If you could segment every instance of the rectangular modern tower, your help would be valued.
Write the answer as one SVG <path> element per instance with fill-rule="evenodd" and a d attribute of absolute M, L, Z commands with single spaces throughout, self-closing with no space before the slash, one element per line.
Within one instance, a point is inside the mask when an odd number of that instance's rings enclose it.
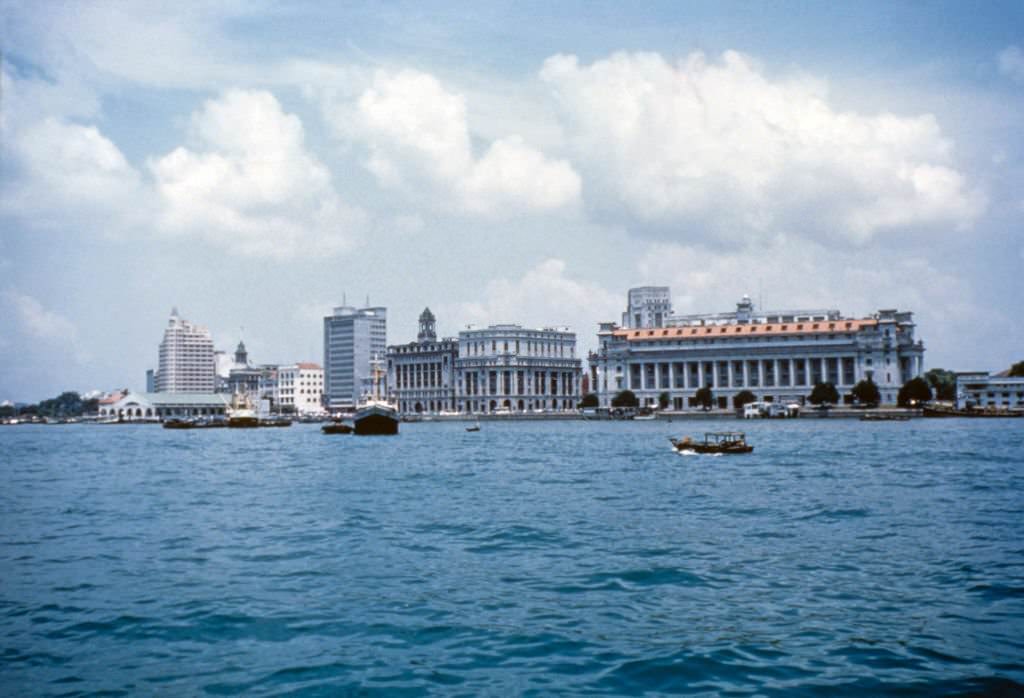
<path fill-rule="evenodd" d="M 215 368 L 213 343 L 209 330 L 180 318 L 175 307 L 172 312 L 159 349 L 159 366 L 156 376 L 156 392 L 190 392 L 213 393 L 215 384 Z"/>
<path fill-rule="evenodd" d="M 353 409 L 371 378 L 371 361 L 375 359 L 384 360 L 386 352 L 386 307 L 370 307 L 359 309 L 348 306 L 335 307 L 332 315 L 324 318 L 324 396 L 328 409 L 332 411 Z"/>

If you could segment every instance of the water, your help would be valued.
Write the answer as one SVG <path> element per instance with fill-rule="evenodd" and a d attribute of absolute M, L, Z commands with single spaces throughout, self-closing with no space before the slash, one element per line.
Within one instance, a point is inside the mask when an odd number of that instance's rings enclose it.
<path fill-rule="evenodd" d="M 23 426 L 0 428 L 0 691 L 5 695 L 159 694 L 164 695 L 523 695 L 686 693 L 714 695 L 1024 695 L 1024 424 L 1015 421 L 919 420 L 903 424 L 806 419 L 781 422 L 610 423 L 606 422 L 484 423 L 481 433 L 466 433 L 463 424 L 407 424 L 398 438 L 323 436 L 315 426 L 259 430 L 169 431 L 147 426 Z M 743 426 L 756 449 L 750 456 L 678 456 L 666 437 Z"/>

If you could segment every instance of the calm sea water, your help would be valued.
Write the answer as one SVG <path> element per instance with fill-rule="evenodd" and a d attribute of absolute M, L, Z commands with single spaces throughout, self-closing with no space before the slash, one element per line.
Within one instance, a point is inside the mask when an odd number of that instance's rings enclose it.
<path fill-rule="evenodd" d="M 611 423 L 607 422 L 484 423 L 481 433 L 466 433 L 463 424 L 407 424 L 398 438 L 323 436 L 317 427 L 177 432 L 146 426 L 25 426 L 0 428 L 0 694 L 6 695 L 160 694 L 463 695 L 691 693 L 713 695 L 1024 695 L 1024 424 L 1013 421 L 919 420 L 905 424 L 804 419 L 780 422 Z M 757 450 L 747 457 L 678 456 L 666 437 L 743 426 Z"/>

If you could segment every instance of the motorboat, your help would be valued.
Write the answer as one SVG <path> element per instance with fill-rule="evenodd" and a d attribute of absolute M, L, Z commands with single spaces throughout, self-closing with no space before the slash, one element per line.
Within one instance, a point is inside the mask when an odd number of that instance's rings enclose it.
<path fill-rule="evenodd" d="M 749 453 L 753 451 L 753 447 L 746 443 L 744 432 L 706 432 L 702 441 L 686 437 L 679 439 L 669 439 L 677 453 L 690 452 L 698 454 L 734 454 Z"/>
<path fill-rule="evenodd" d="M 471 426 L 467 426 L 466 429 L 467 432 L 479 432 L 481 429 L 479 422 L 476 422 L 475 424 Z"/>

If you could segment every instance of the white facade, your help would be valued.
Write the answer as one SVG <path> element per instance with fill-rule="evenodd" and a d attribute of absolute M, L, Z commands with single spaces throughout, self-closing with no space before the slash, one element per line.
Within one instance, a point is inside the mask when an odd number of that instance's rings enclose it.
<path fill-rule="evenodd" d="M 878 386 L 883 403 L 895 403 L 900 386 L 923 371 L 923 344 L 915 339 L 912 313 L 883 310 L 868 318 L 844 319 L 837 310 L 755 311 L 749 298 L 743 297 L 735 313 L 670 317 L 663 328 L 630 329 L 603 322 L 598 333 L 599 349 L 590 356 L 591 384 L 602 406 L 607 406 L 618 392 L 629 389 L 636 394 L 643 406 L 657 405 L 660 393 L 668 393 L 671 407 L 678 410 L 696 407 L 695 392 L 704 385 L 711 388 L 717 407 L 732 407 L 732 397 L 744 390 L 752 391 L 758 400 L 802 403 L 817 382 L 831 382 L 844 397 L 858 381 L 871 378 Z"/>
<path fill-rule="evenodd" d="M 323 390 L 324 372 L 322 367 L 314 363 L 299 363 L 292 365 L 279 367 L 277 371 L 277 379 L 275 397 L 275 403 L 279 409 L 292 409 L 299 414 L 310 414 L 323 412 Z"/>
<path fill-rule="evenodd" d="M 969 407 L 1015 409 L 1024 409 L 1024 377 L 1014 377 L 1002 375 L 990 375 L 986 372 L 959 372 L 955 375 L 957 379 L 957 407 Z"/>
<path fill-rule="evenodd" d="M 389 396 L 402 414 L 436 413 L 456 410 L 456 360 L 458 356 L 458 340 L 451 338 L 438 339 L 436 332 L 436 318 L 427 307 L 420 316 L 417 342 L 388 347 L 387 362 Z"/>
<path fill-rule="evenodd" d="M 123 421 L 161 421 L 172 417 L 225 416 L 230 404 L 230 397 L 224 394 L 182 392 L 130 393 L 116 396 L 116 401 L 101 400 L 98 412 L 101 419 Z"/>
<path fill-rule="evenodd" d="M 468 329 L 459 333 L 456 367 L 456 391 L 457 409 L 461 412 L 479 413 L 549 411 L 575 410 L 580 398 L 581 361 L 576 355 L 576 335 L 565 328 L 528 329 L 517 325 L 495 325 L 482 329 Z"/>
<path fill-rule="evenodd" d="M 627 296 L 627 309 L 622 315 L 622 327 L 635 329 L 663 327 L 672 315 L 671 295 L 669 287 L 659 286 L 646 286 L 629 289 Z"/>
<path fill-rule="evenodd" d="M 156 392 L 183 392 L 212 393 L 215 388 L 215 367 L 213 343 L 210 333 L 206 328 L 191 323 L 179 317 L 176 307 L 172 313 L 159 348 L 159 366 L 156 375 Z"/>
<path fill-rule="evenodd" d="M 325 403 L 330 411 L 355 409 L 366 385 L 372 380 L 371 362 L 379 357 L 382 361 L 386 351 L 386 307 L 370 307 L 359 309 L 349 306 L 341 306 L 334 309 L 333 314 L 324 318 L 324 389 Z"/>

